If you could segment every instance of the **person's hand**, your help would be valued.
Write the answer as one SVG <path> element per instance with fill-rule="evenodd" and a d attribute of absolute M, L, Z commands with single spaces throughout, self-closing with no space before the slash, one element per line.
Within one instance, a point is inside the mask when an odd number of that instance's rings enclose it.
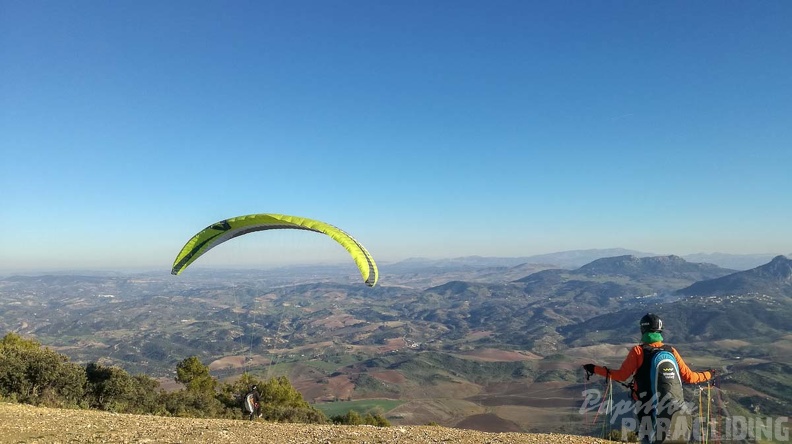
<path fill-rule="evenodd" d="M 583 365 L 583 367 L 588 374 L 593 374 L 594 372 L 595 365 L 590 363 L 588 364 Z"/>
<path fill-rule="evenodd" d="M 716 369 L 709 369 L 708 372 L 710 372 L 711 376 L 710 379 L 713 379 L 721 375 L 722 372 L 720 370 Z"/>

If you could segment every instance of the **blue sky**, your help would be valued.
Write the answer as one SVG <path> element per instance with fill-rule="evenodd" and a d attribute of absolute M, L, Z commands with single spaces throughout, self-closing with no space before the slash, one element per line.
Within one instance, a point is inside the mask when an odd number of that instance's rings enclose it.
<path fill-rule="evenodd" d="M 364 244 L 381 263 L 414 257 L 520 256 L 576 249 L 620 247 L 662 254 L 711 253 L 792 253 L 790 190 L 792 186 L 792 2 L 508 1 L 257 1 L 213 2 L 191 1 L 68 2 L 3 0 L 0 4 L 0 211 L 6 227 L 0 233 L 0 270 L 71 268 L 169 268 L 179 249 L 194 233 L 217 220 L 250 213 L 283 213 L 320 219 L 343 228 Z M 204 266 L 346 261 L 345 252 L 326 237 L 302 232 L 269 232 L 239 238 L 199 259 Z"/>

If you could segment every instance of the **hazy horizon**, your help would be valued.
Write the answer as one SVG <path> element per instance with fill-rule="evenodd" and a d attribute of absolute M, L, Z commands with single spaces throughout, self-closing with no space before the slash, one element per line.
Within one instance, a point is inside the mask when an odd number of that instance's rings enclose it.
<path fill-rule="evenodd" d="M 720 257 L 740 259 L 746 259 L 759 258 L 768 260 L 776 256 L 782 255 L 792 259 L 792 253 L 748 253 L 738 254 L 721 252 L 678 254 L 673 252 L 661 253 L 641 251 L 616 247 L 596 249 L 567 250 L 521 256 L 492 256 L 472 255 L 448 257 L 415 256 L 389 261 L 377 261 L 381 272 L 383 267 L 409 261 L 454 261 L 477 258 L 486 259 L 517 259 L 569 254 L 603 252 L 610 250 L 624 250 L 647 256 L 667 256 L 672 255 L 690 259 L 690 256 Z M 340 253 L 335 257 L 315 261 L 305 260 L 258 263 L 234 263 L 225 259 L 220 259 L 200 262 L 190 267 L 190 270 L 200 271 L 223 270 L 254 270 L 259 269 L 266 271 L 304 267 L 335 267 L 346 268 L 356 276 L 357 272 L 353 262 L 344 253 Z M 112 266 L 38 267 L 0 268 L 0 275 L 52 273 L 62 274 L 88 272 L 105 273 L 157 273 L 170 274 L 170 266 L 140 265 L 142 266 L 124 267 Z"/>

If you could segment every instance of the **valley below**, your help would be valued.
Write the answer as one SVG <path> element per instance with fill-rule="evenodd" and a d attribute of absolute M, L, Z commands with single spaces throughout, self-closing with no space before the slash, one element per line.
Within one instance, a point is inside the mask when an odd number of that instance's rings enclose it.
<path fill-rule="evenodd" d="M 721 403 L 713 406 L 722 415 L 787 415 L 792 409 L 792 332 L 788 320 L 792 312 L 792 300 L 783 273 L 790 260 L 776 258 L 769 265 L 781 269 L 781 275 L 731 270 L 670 257 L 619 257 L 598 259 L 575 269 L 541 264 L 456 267 L 419 267 L 391 272 L 384 266 L 380 284 L 371 290 L 355 282 L 355 270 L 330 268 L 320 273 L 265 271 L 196 270 L 189 276 L 176 277 L 155 273 L 95 275 L 77 274 L 11 276 L 0 278 L 0 330 L 30 337 L 80 363 L 94 362 L 156 377 L 167 391 L 181 388 L 174 380 L 176 363 L 191 355 L 199 358 L 219 380 L 232 381 L 247 373 L 262 378 L 285 375 L 308 402 L 329 415 L 352 410 L 381 412 L 394 426 L 441 426 L 482 432 L 591 434 L 600 427 L 599 402 L 590 394 L 606 389 L 603 378 L 586 379 L 581 365 L 591 362 L 616 368 L 639 338 L 637 320 L 647 312 L 659 313 L 666 321 L 665 341 L 676 347 L 693 370 L 718 369 L 725 375 L 716 382 Z M 732 292 L 712 282 L 728 276 L 733 286 L 737 275 L 740 291 Z M 699 282 L 708 282 L 706 294 L 690 294 L 683 290 Z M 614 384 L 613 397 L 626 400 L 627 390 Z M 696 401 L 703 388 L 691 385 L 686 395 Z M 743 291 L 750 278 L 755 292 Z"/>

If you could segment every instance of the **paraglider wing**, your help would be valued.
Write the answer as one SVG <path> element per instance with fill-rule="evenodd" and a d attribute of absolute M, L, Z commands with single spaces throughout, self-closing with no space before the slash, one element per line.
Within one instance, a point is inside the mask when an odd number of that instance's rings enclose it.
<path fill-rule="evenodd" d="M 343 246 L 350 253 L 368 286 L 373 287 L 378 279 L 378 270 L 373 258 L 364 247 L 351 236 L 342 230 L 332 225 L 319 221 L 301 217 L 277 214 L 252 214 L 228 219 L 212 224 L 195 235 L 187 242 L 175 259 L 171 274 L 177 275 L 206 252 L 218 245 L 231 239 L 251 232 L 274 229 L 298 229 L 312 231 L 327 235 Z"/>

